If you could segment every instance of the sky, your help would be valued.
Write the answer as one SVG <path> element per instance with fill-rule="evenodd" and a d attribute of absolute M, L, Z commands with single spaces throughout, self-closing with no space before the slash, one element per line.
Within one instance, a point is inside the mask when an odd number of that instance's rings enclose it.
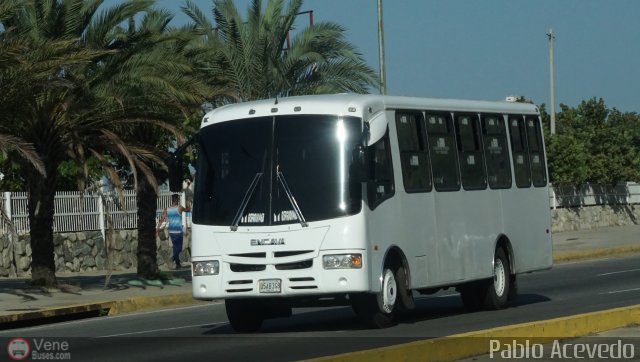
<path fill-rule="evenodd" d="M 640 1 L 628 0 L 383 0 L 383 9 L 387 94 L 399 95 L 490 100 L 502 100 L 508 96 L 523 96 L 538 104 L 549 104 L 549 41 L 547 35 L 551 27 L 555 35 L 555 81 L 556 111 L 561 103 L 573 107 L 593 97 L 604 99 L 608 107 L 630 112 L 640 112 L 640 22 L 636 19 L 640 11 Z M 348 40 L 356 45 L 369 65 L 378 72 L 377 0 L 305 0 L 302 10 L 312 10 L 315 22 L 331 21 L 344 26 Z M 157 0 L 158 6 L 179 13 L 183 0 Z M 207 14 L 211 14 L 212 0 L 193 0 Z M 236 0 L 237 6 L 244 14 L 251 0 Z M 188 20 L 183 14 L 177 14 L 172 25 L 182 25 Z M 297 26 L 307 26 L 308 18 L 302 17 Z M 107 5 L 121 0 L 106 0 Z"/>

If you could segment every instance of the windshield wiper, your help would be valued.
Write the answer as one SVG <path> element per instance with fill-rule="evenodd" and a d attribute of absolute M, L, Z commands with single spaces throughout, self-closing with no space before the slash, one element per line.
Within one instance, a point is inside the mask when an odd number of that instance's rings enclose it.
<path fill-rule="evenodd" d="M 236 214 L 230 227 L 231 231 L 237 231 L 238 225 L 247 206 L 254 192 L 259 181 L 263 174 L 262 172 L 257 172 L 255 175 L 251 183 L 245 193 L 244 197 L 240 206 Z"/>
<path fill-rule="evenodd" d="M 277 173 L 277 178 L 280 182 L 290 202 L 293 207 L 302 227 L 308 227 L 308 224 L 305 219 L 300 208 L 297 203 L 287 183 L 282 172 L 278 170 Z"/>

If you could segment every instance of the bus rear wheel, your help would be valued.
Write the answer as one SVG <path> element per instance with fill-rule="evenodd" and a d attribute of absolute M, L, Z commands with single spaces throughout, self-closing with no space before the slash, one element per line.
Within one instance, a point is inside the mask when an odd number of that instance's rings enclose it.
<path fill-rule="evenodd" d="M 511 290 L 511 283 L 514 279 L 511 275 L 509 261 L 503 249 L 499 248 L 495 251 L 493 266 L 493 275 L 492 279 L 472 282 L 458 287 L 465 309 L 471 311 L 475 311 L 484 309 L 493 310 L 503 309 L 507 304 L 509 300 L 515 298 L 515 290 Z"/>
<path fill-rule="evenodd" d="M 236 332 L 243 333 L 248 333 L 255 332 L 259 330 L 265 318 L 264 317 L 260 303 L 258 302 L 247 299 L 226 299 L 225 304 L 227 317 L 232 327 Z"/>
<path fill-rule="evenodd" d="M 484 303 L 486 308 L 489 309 L 496 310 L 504 308 L 507 304 L 510 295 L 512 294 L 510 290 L 511 286 L 511 274 L 509 261 L 503 249 L 497 249 L 494 257 L 493 274 L 493 280 L 489 284 Z"/>
<path fill-rule="evenodd" d="M 399 294 L 403 292 L 397 288 L 404 288 L 397 282 L 400 280 L 398 272 L 402 272 L 401 267 L 394 270 L 387 266 L 384 269 L 382 277 L 382 292 L 374 294 L 363 294 L 354 296 L 353 305 L 353 309 L 361 321 L 367 326 L 371 328 L 386 328 L 397 324 L 397 315 L 399 311 L 401 302 Z"/>

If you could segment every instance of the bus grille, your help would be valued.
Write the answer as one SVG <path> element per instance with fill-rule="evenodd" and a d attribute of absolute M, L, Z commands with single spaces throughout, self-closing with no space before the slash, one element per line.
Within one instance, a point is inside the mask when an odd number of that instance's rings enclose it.
<path fill-rule="evenodd" d="M 277 270 L 289 270 L 306 269 L 311 268 L 313 264 L 313 260 L 312 259 L 308 259 L 303 261 L 297 262 L 278 264 L 275 265 L 275 266 Z"/>
<path fill-rule="evenodd" d="M 247 288 L 243 289 L 228 289 L 226 290 L 229 294 L 230 293 L 249 292 L 253 290 L 252 288 Z"/>
<path fill-rule="evenodd" d="M 231 271 L 236 272 L 248 272 L 263 271 L 267 268 L 266 267 L 265 265 L 257 264 L 241 264 L 231 263 L 230 266 Z"/>
<path fill-rule="evenodd" d="M 256 252 L 254 253 L 233 254 L 230 254 L 230 256 L 236 257 L 255 258 L 266 258 L 266 253 L 264 252 Z"/>
<path fill-rule="evenodd" d="M 247 279 L 249 280 L 233 280 L 228 282 L 228 286 L 226 290 L 229 294 L 230 293 L 249 292 L 253 290 L 253 280 Z"/>
<path fill-rule="evenodd" d="M 315 282 L 315 279 L 312 277 L 293 277 L 288 279 L 290 283 L 290 289 L 294 290 L 317 289 L 318 289 L 318 287 Z"/>
<path fill-rule="evenodd" d="M 313 250 L 300 250 L 296 251 L 278 251 L 274 252 L 274 257 L 278 258 L 283 257 L 300 255 L 309 253 L 313 253 Z"/>

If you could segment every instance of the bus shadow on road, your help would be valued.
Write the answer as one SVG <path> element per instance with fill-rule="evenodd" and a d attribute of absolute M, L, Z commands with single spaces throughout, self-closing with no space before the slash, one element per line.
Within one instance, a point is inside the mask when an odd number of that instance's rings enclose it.
<path fill-rule="evenodd" d="M 518 307 L 532 304 L 536 304 L 540 303 L 549 302 L 551 301 L 551 299 L 545 296 L 537 294 L 521 294 L 520 296 L 519 294 L 517 300 L 513 304 L 512 306 Z"/>
<path fill-rule="evenodd" d="M 519 295 L 517 301 L 504 310 L 470 312 L 465 309 L 458 294 L 421 297 L 416 298 L 416 309 L 398 317 L 398 325 L 390 329 L 411 329 L 413 325 L 424 323 L 420 328 L 420 334 L 426 337 L 436 337 L 453 333 L 458 333 L 462 330 L 472 328 L 476 323 L 482 327 L 486 323 L 500 319 L 500 314 L 507 320 L 511 320 L 514 314 L 522 314 L 520 307 L 552 301 L 547 297 L 537 294 L 525 294 Z M 385 335 L 386 333 L 381 334 L 374 329 L 369 329 L 362 325 L 350 307 L 333 307 L 331 308 L 310 308 L 296 309 L 291 317 L 265 320 L 259 333 L 263 336 L 269 336 L 294 334 L 299 337 L 304 337 L 306 332 L 317 336 L 329 333 L 334 336 L 337 331 L 346 335 Z M 203 335 L 237 335 L 229 324 L 225 323 L 220 325 L 203 327 Z"/>
<path fill-rule="evenodd" d="M 477 324 L 481 326 L 489 322 L 504 319 L 512 320 L 513 314 L 522 314 L 520 307 L 542 303 L 551 301 L 551 299 L 545 296 L 537 294 L 523 294 L 519 295 L 516 301 L 510 303 L 507 308 L 498 311 L 486 310 L 470 311 L 465 308 L 459 295 L 457 294 L 444 295 L 416 298 L 416 309 L 399 317 L 399 325 L 406 324 L 415 324 L 423 322 L 436 321 L 444 321 L 452 329 L 449 331 L 438 331 L 443 324 L 440 322 L 434 324 L 438 328 L 434 328 L 434 336 L 447 335 L 453 333 L 458 333 L 472 325 Z M 425 328 L 431 329 L 429 325 Z"/>
<path fill-rule="evenodd" d="M 294 309 L 292 317 L 269 319 L 265 320 L 259 333 L 263 334 L 277 334 L 307 332 L 317 332 L 347 330 L 356 330 L 362 328 L 357 319 L 355 314 L 350 307 L 344 306 L 345 307 L 317 308 L 306 308 Z M 202 334 L 209 335 L 233 334 L 235 333 L 229 324 L 224 324 L 209 329 Z"/>

